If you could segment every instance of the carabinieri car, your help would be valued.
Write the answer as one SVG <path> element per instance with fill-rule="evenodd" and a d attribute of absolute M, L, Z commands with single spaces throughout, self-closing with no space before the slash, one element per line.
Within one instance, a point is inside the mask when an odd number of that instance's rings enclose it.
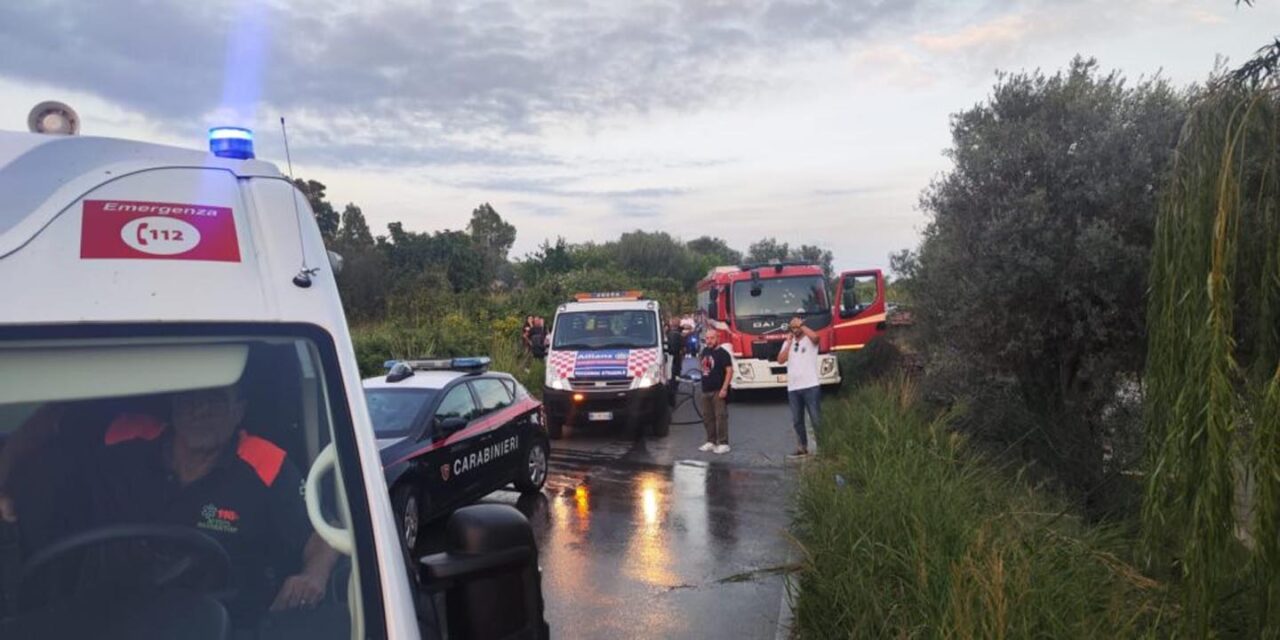
<path fill-rule="evenodd" d="M 542 417 L 542 404 L 509 374 L 489 371 L 489 357 L 387 361 L 388 375 L 364 379 L 363 384 L 370 415 L 378 443 L 395 514 L 407 549 L 414 551 L 422 525 L 510 484 L 523 494 L 540 492 L 547 477 L 549 442 Z"/>

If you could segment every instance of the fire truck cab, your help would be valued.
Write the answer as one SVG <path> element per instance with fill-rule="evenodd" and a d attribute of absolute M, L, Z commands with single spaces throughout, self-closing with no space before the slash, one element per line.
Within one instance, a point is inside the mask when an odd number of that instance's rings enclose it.
<path fill-rule="evenodd" d="M 756 389 L 786 386 L 786 367 L 777 363 L 778 352 L 786 338 L 787 324 L 797 314 L 820 335 L 819 377 L 822 385 L 838 384 L 841 380 L 836 351 L 861 349 L 871 339 L 885 329 L 885 289 L 882 271 L 875 269 L 841 272 L 835 280 L 835 302 L 829 294 L 831 288 L 820 267 L 811 263 L 775 261 L 765 264 L 714 267 L 697 286 L 697 307 L 705 313 L 707 328 L 718 332 L 722 344 L 728 345 L 734 356 L 734 377 L 731 384 L 734 389 Z"/>

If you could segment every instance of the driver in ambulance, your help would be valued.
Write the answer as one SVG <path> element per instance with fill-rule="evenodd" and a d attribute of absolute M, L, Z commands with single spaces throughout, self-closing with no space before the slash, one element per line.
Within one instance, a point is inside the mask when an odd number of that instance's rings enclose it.
<path fill-rule="evenodd" d="M 231 583 L 236 592 L 228 604 L 234 626 L 251 625 L 265 612 L 316 606 L 323 598 L 338 554 L 312 531 L 301 492 L 301 477 L 284 450 L 267 440 L 239 429 L 246 409 L 239 387 L 235 386 L 188 391 L 172 395 L 170 422 L 165 423 L 150 415 L 130 413 L 119 415 L 107 426 L 101 446 L 88 465 L 89 526 L 123 523 L 155 522 L 190 526 L 216 540 L 226 550 L 232 565 Z M 45 407 L 27 422 L 35 431 L 56 429 L 60 411 L 55 407 Z M 0 518 L 16 523 L 18 516 L 9 497 L 0 492 Z"/>

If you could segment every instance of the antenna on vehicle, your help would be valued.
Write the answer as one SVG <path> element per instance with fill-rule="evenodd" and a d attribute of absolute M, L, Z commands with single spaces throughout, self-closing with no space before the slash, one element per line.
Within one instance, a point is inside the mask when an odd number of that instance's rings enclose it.
<path fill-rule="evenodd" d="M 301 288 L 309 288 L 312 283 L 312 276 L 319 272 L 319 268 L 309 268 L 306 258 L 300 219 L 301 215 L 297 199 L 297 187 L 292 168 L 291 157 L 287 137 L 285 118 L 281 115 L 280 120 L 290 183 L 294 188 L 292 195 L 299 240 L 302 263 L 302 267 L 299 273 L 292 280 L 293 284 Z"/>

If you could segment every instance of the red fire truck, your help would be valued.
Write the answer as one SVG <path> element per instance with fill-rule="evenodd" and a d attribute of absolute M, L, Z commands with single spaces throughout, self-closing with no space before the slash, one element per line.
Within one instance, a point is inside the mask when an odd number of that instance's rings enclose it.
<path fill-rule="evenodd" d="M 818 332 L 821 338 L 819 369 L 821 384 L 837 384 L 841 380 L 835 351 L 861 349 L 872 338 L 886 329 L 885 286 L 882 272 L 877 269 L 841 272 L 835 281 L 835 305 L 829 296 L 830 287 L 820 267 L 812 263 L 775 261 L 765 264 L 715 267 L 697 286 L 699 309 L 705 313 L 707 327 L 718 331 L 721 342 L 733 352 L 735 373 L 731 386 L 736 389 L 755 389 L 786 386 L 785 366 L 777 364 L 778 353 L 787 333 L 787 323 L 796 315 L 802 316 L 806 325 Z"/>

